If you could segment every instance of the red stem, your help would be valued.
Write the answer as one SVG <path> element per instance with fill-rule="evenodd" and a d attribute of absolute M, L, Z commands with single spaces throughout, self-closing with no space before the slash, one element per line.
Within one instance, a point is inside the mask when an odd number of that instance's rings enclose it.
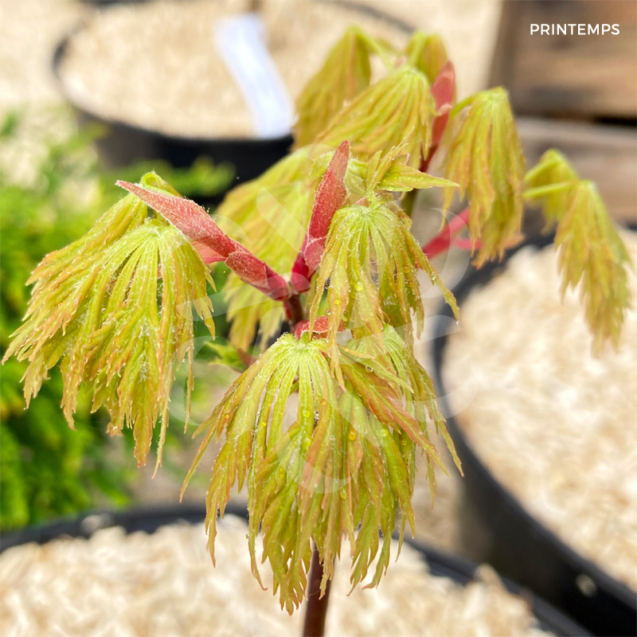
<path fill-rule="evenodd" d="M 469 219 L 470 208 L 468 207 L 456 216 L 433 238 L 422 248 L 425 255 L 430 259 L 448 250 L 453 245 L 457 245 L 460 247 L 465 247 L 467 243 L 463 240 L 456 239 L 456 236 L 467 227 Z"/>

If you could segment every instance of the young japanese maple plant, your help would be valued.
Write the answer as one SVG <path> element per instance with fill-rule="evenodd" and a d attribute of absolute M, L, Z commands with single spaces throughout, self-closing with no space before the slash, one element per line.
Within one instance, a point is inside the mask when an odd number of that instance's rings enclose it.
<path fill-rule="evenodd" d="M 425 454 L 432 499 L 436 491 L 436 470 L 447 471 L 431 434 L 440 434 L 458 471 L 462 470 L 437 403 L 432 379 L 413 354 L 414 337 L 423 329 L 424 313 L 418 276 L 421 270 L 458 314 L 454 299 L 428 260 L 453 245 L 472 250 L 477 265 L 502 257 L 506 249 L 519 242 L 525 202 L 540 203 L 549 226 L 557 226 L 556 242 L 564 289 L 578 286 L 596 351 L 610 339 L 616 346 L 629 297 L 626 269 L 630 259 L 593 184 L 580 178 L 559 151 L 550 151 L 528 172 L 505 89 L 484 90 L 456 104 L 455 74 L 440 38 L 416 33 L 402 51 L 353 27 L 347 30 L 298 99 L 294 150 L 262 176 L 229 192 L 213 218 L 196 203 L 184 198 L 156 174 L 147 174 L 139 184 L 118 182 L 128 192 L 81 240 L 46 256 L 28 281 L 34 285 L 28 311 L 6 355 L 29 361 L 24 379 L 26 400 L 36 395 L 49 370 L 59 363 L 65 386 L 62 408 L 71 427 L 80 385 L 92 391 L 94 410 L 103 407 L 110 413 L 110 433 L 133 428 L 137 463 L 145 464 L 156 426 L 161 427 L 156 460 L 160 463 L 176 369 L 183 363 L 188 367 L 187 392 L 193 388 L 194 320 L 202 320 L 214 338 L 211 266 L 221 261 L 233 272 L 224 289 L 231 321 L 230 344 L 215 345 L 220 360 L 239 368 L 240 374 L 198 431 L 204 437 L 186 484 L 210 442 L 224 440 L 214 463 L 207 499 L 207 529 L 213 562 L 217 514 L 223 513 L 234 486 L 248 486 L 249 544 L 253 575 L 262 583 L 258 557 L 270 563 L 274 592 L 290 614 L 307 598 L 311 563 L 312 604 L 327 592 L 343 537 L 349 539 L 352 587 L 364 580 L 377 557 L 370 585 L 377 586 L 389 564 L 392 531 L 414 530 L 412 498 L 417 451 Z M 415 190 L 442 188 L 446 208 L 456 195 L 468 205 L 423 247 L 409 230 Z M 385 75 L 372 84 L 370 61 L 375 55 L 385 64 Z M 426 173 L 435 164 L 443 176 Z"/>

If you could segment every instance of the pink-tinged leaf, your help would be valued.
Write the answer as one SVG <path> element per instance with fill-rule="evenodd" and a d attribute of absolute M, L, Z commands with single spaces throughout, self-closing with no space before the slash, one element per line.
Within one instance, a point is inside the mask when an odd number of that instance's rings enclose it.
<path fill-rule="evenodd" d="M 329 316 L 320 316 L 315 320 L 312 332 L 318 337 L 324 336 L 329 330 Z M 298 340 L 304 332 L 308 332 L 310 329 L 310 321 L 305 320 L 298 323 L 294 328 L 293 334 Z M 342 321 L 339 327 L 339 331 L 345 329 L 345 325 Z"/>
<path fill-rule="evenodd" d="M 222 231 L 202 207 L 191 200 L 173 195 L 148 189 L 136 184 L 132 184 L 124 181 L 118 181 L 117 185 L 136 195 L 149 206 L 158 212 L 181 231 L 190 241 L 198 241 L 223 258 L 235 250 L 235 242 Z"/>
<path fill-rule="evenodd" d="M 283 278 L 239 243 L 226 235 L 201 206 L 188 199 L 148 189 L 141 186 L 118 180 L 117 185 L 134 194 L 164 217 L 187 237 L 206 263 L 224 261 L 244 281 L 252 285 L 273 299 L 282 300 L 288 297 L 287 284 Z"/>
<path fill-rule="evenodd" d="M 302 293 L 309 289 L 311 280 L 318 267 L 324 251 L 326 239 L 334 213 L 347 201 L 347 191 L 344 180 L 349 158 L 349 143 L 345 140 L 337 149 L 318 188 L 313 207 L 312 214 L 306 235 L 301 249 L 294 264 L 292 272 L 292 283 L 297 292 Z"/>
<path fill-rule="evenodd" d="M 434 120 L 432 128 L 432 142 L 428 157 L 423 163 L 422 170 L 425 172 L 441 141 L 448 122 L 450 112 L 454 98 L 456 83 L 455 70 L 451 61 L 447 61 L 436 78 L 431 88 L 431 93 L 434 98 L 438 115 Z"/>
<path fill-rule="evenodd" d="M 447 61 L 434 82 L 431 91 L 435 101 L 438 114 L 434 121 L 432 135 L 432 144 L 435 145 L 439 144 L 447 124 L 454 96 L 456 82 L 454 66 L 451 61 Z"/>
<path fill-rule="evenodd" d="M 349 156 L 349 143 L 345 140 L 336 150 L 318 189 L 313 210 L 308 229 L 311 238 L 326 237 L 334 212 L 343 202 L 347 195 L 344 182 Z"/>
<path fill-rule="evenodd" d="M 456 237 L 463 229 L 467 228 L 469 218 L 470 208 L 466 208 L 463 212 L 456 216 L 430 241 L 422 248 L 425 255 L 430 259 L 448 250 L 452 244 L 459 245 L 460 240 L 457 240 Z"/>

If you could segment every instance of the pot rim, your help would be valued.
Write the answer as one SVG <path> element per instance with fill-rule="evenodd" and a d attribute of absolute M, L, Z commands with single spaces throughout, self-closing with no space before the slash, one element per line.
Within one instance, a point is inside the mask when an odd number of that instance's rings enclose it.
<path fill-rule="evenodd" d="M 270 137 L 237 137 L 229 136 L 203 137 L 167 133 L 129 122 L 118 118 L 100 114 L 73 98 L 68 91 L 61 73 L 61 65 L 73 36 L 87 28 L 88 22 L 82 21 L 72 29 L 59 41 L 54 50 L 51 62 L 51 67 L 62 96 L 77 111 L 109 127 L 116 127 L 148 136 L 151 136 L 163 141 L 191 145 L 220 145 L 231 144 L 239 146 L 250 147 L 268 146 L 272 144 L 285 143 L 292 144 L 293 140 L 291 132 L 285 135 Z"/>
<path fill-rule="evenodd" d="M 126 533 L 141 532 L 152 533 L 163 526 L 183 522 L 193 524 L 204 522 L 206 515 L 205 506 L 194 504 L 168 505 L 134 508 L 129 510 L 117 511 L 102 509 L 88 512 L 75 517 L 66 517 L 46 524 L 30 526 L 20 530 L 0 534 L 0 554 L 11 548 L 33 542 L 43 544 L 65 537 L 88 539 L 99 530 L 114 527 L 123 527 Z M 498 573 L 499 578 L 508 592 L 526 600 L 540 627 L 557 635 L 567 637 L 587 637 L 592 635 L 563 612 L 533 593 Z M 404 542 L 423 555 L 431 573 L 436 576 L 447 577 L 464 586 L 475 580 L 478 564 L 460 555 L 434 547 L 427 543 L 406 537 Z M 223 512 L 247 520 L 249 514 L 245 505 L 235 501 L 230 501 Z"/>
<path fill-rule="evenodd" d="M 248 149 L 252 147 L 264 147 L 274 144 L 286 144 L 291 146 L 294 141 L 293 130 L 284 135 L 268 137 L 234 136 L 221 136 L 207 137 L 167 133 L 129 122 L 123 119 L 102 115 L 82 104 L 72 97 L 66 87 L 61 70 L 61 65 L 71 40 L 79 33 L 86 29 L 94 17 L 81 19 L 56 45 L 51 59 L 50 67 L 63 97 L 78 111 L 110 127 L 117 127 L 156 138 L 168 142 L 191 145 L 224 145 L 231 144 Z M 368 15 L 384 21 L 409 35 L 415 30 L 414 26 L 375 8 L 350 0 L 321 0 L 320 4 L 327 4 Z M 100 11 L 107 11 L 113 6 L 126 3 L 126 0 L 82 0 L 87 3 L 98 5 Z M 141 3 L 153 0 L 136 0 Z"/>

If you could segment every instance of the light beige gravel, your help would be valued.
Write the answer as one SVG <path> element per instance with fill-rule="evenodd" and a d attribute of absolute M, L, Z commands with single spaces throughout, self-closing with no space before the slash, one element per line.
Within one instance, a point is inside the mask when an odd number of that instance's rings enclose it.
<path fill-rule="evenodd" d="M 213 26 L 223 19 L 244 12 L 249 3 L 243 0 L 168 2 L 159 0 L 141 4 L 122 4 L 98 14 L 71 41 L 61 69 L 64 87 L 74 101 L 95 114 L 168 134 L 189 137 L 249 137 L 255 133 L 244 99 L 217 51 L 213 37 Z M 264 2 L 263 9 L 266 44 L 292 99 L 296 98 L 309 78 L 319 69 L 330 49 L 350 25 L 357 24 L 373 35 L 382 37 L 401 47 L 407 40 L 406 32 L 366 14 L 328 3 L 301 1 L 292 3 Z"/>
<path fill-rule="evenodd" d="M 0 619 L 5 637 L 39 637 L 43 635 L 136 637 L 299 636 L 302 612 L 289 616 L 281 610 L 270 591 L 263 592 L 251 574 L 244 521 L 228 516 L 219 526 L 216 569 L 209 563 L 203 526 L 172 525 L 150 535 L 138 533 L 127 536 L 118 528 L 99 531 L 89 540 L 58 540 L 41 547 L 33 544 L 10 549 L 0 556 Z M 405 545 L 397 562 L 392 562 L 380 588 L 349 592 L 349 564 L 337 565 L 327 623 L 327 634 L 342 637 L 364 635 L 438 637 L 449 635 L 480 637 L 503 634 L 512 637 L 539 637 L 548 634 L 538 629 L 525 601 L 505 591 L 494 572 L 487 568 L 481 569 L 481 581 L 463 588 L 448 578 L 432 577 L 417 552 Z M 349 554 L 347 544 L 342 555 Z"/>
<path fill-rule="evenodd" d="M 540 252 L 528 247 L 513 257 L 505 272 L 487 286 L 473 292 L 461 308 L 461 330 L 451 336 L 443 369 L 452 405 L 472 446 L 501 483 L 519 499 L 525 508 L 573 548 L 637 592 L 637 314 L 634 309 L 627 313 L 622 340 L 618 352 L 609 347 L 596 359 L 591 352 L 591 340 L 576 293 L 568 293 L 562 303 L 560 299 L 556 255 L 551 247 Z M 628 232 L 623 235 L 633 259 L 637 261 L 637 234 Z M 630 282 L 633 298 L 637 298 L 637 279 L 632 271 Z"/>

